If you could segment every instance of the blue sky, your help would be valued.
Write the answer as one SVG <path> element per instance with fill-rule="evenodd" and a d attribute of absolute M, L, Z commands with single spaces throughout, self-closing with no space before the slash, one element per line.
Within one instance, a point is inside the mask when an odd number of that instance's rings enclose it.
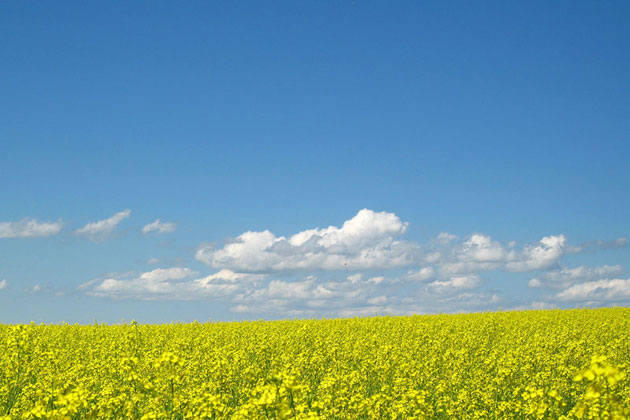
<path fill-rule="evenodd" d="M 627 2 L 337 2 L 65 2 L 3 2 L 0 10 L 0 322 L 116 322 L 133 319 L 145 322 L 294 318 L 615 305 L 630 304 L 629 194 L 630 116 L 630 7 Z"/>

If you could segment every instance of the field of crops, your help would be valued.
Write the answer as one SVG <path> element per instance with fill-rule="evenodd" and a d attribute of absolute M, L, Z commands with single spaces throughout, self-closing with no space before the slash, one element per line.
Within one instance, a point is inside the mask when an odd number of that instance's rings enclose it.
<path fill-rule="evenodd" d="M 40 325 L 0 326 L 0 419 L 196 419 L 219 418 L 246 419 L 268 418 L 285 419 L 429 419 L 630 418 L 630 308 L 588 310 L 505 312 L 478 314 L 257 322 L 150 325 Z"/>

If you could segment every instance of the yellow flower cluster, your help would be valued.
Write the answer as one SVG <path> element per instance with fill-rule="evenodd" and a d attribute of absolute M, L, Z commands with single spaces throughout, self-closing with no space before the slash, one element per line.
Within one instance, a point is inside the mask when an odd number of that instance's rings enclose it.
<path fill-rule="evenodd" d="M 289 321 L 151 325 L 130 324 L 118 325 L 0 325 L 0 419 L 138 419 L 604 419 L 630 419 L 630 308 L 508 312 L 474 314 Z"/>

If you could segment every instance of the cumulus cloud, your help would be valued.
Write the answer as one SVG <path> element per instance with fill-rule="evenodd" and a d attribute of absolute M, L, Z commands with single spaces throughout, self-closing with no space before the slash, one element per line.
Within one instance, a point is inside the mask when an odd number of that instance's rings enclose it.
<path fill-rule="evenodd" d="M 160 219 L 156 219 L 155 221 L 144 226 L 142 230 L 142 234 L 147 234 L 151 232 L 155 232 L 159 234 L 168 233 L 173 233 L 176 229 L 176 224 L 172 222 L 161 222 Z"/>
<path fill-rule="evenodd" d="M 515 244 L 512 240 L 507 247 L 487 235 L 475 233 L 463 241 L 439 248 L 434 248 L 425 254 L 425 261 L 437 265 L 441 277 L 449 277 L 460 274 L 465 274 L 502 269 L 517 272 L 532 271 L 553 268 L 568 251 L 565 235 L 550 236 L 544 237 L 538 242 L 534 244 L 526 244 L 520 251 L 515 248 Z"/>
<path fill-rule="evenodd" d="M 530 287 L 566 288 L 578 283 L 604 278 L 610 278 L 621 273 L 624 268 L 620 265 L 603 265 L 605 266 L 593 267 L 580 266 L 573 268 L 563 268 L 558 270 L 548 271 L 541 276 L 536 278 L 532 278 L 529 282 Z"/>
<path fill-rule="evenodd" d="M 246 289 L 234 297 L 232 311 L 242 313 L 275 315 L 284 317 L 293 316 L 350 316 L 423 313 L 450 312 L 490 308 L 502 299 L 496 294 L 477 291 L 483 281 L 477 276 L 459 276 L 444 280 L 436 280 L 427 284 L 401 283 L 397 278 L 367 277 L 355 272 L 344 279 L 330 280 L 323 280 L 313 276 L 297 281 L 273 280 L 259 287 Z"/>
<path fill-rule="evenodd" d="M 219 249 L 208 246 L 201 246 L 195 255 L 198 260 L 212 267 L 230 269 L 237 272 L 256 272 L 263 273 L 298 270 L 325 270 L 387 268 L 403 266 L 413 263 L 418 245 L 395 239 L 406 232 L 407 225 L 394 214 L 363 209 L 340 227 L 331 226 L 323 229 L 316 228 L 303 231 L 288 237 L 278 237 L 269 231 L 243 233 L 232 242 Z"/>
<path fill-rule="evenodd" d="M 43 237 L 55 235 L 61 231 L 63 224 L 61 221 L 51 222 L 39 222 L 35 219 L 30 219 L 26 218 L 19 221 L 13 222 L 0 222 L 0 238 L 20 238 Z"/>
<path fill-rule="evenodd" d="M 370 300 L 378 297 L 378 291 L 382 290 L 380 284 L 384 281 L 383 277 L 366 279 L 358 275 L 350 275 L 346 279 L 324 281 L 312 276 L 296 281 L 272 280 L 260 287 L 249 288 L 245 289 L 234 297 L 232 311 L 243 313 L 249 312 L 262 313 L 290 316 L 312 316 L 317 314 L 333 316 L 338 315 L 342 311 L 368 304 Z"/>
<path fill-rule="evenodd" d="M 91 295 L 105 298 L 151 300 L 179 300 L 218 299 L 231 303 L 233 311 L 243 313 L 260 313 L 287 316 L 314 316 L 318 314 L 339 315 L 341 311 L 366 305 L 371 306 L 380 306 L 391 297 L 386 297 L 390 281 L 381 276 L 365 277 L 360 274 L 350 275 L 344 278 L 333 277 L 325 281 L 313 275 L 296 279 L 278 279 L 270 278 L 265 274 L 238 273 L 225 269 L 201 278 L 196 272 L 187 268 L 176 268 L 158 269 L 139 274 L 128 274 L 108 277 L 104 279 L 90 281 L 78 287 L 81 292 Z"/>
<path fill-rule="evenodd" d="M 407 273 L 406 279 L 414 281 L 423 282 L 428 280 L 434 278 L 436 274 L 434 269 L 430 266 L 426 266 L 416 271 L 412 270 Z"/>
<path fill-rule="evenodd" d="M 187 268 L 174 267 L 176 268 L 158 269 L 143 273 L 137 277 L 128 279 L 122 278 L 107 278 L 90 288 L 88 293 L 93 295 L 122 298 L 134 298 L 149 299 L 159 297 L 168 297 L 169 295 L 175 298 L 181 298 L 182 287 L 185 283 L 176 284 L 182 280 L 196 275 L 197 273 Z"/>
<path fill-rule="evenodd" d="M 540 271 L 529 282 L 530 287 L 556 288 L 558 293 L 536 303 L 543 306 L 576 300 L 580 290 L 572 288 L 621 273 L 621 266 L 561 268 L 562 257 L 586 248 L 571 246 L 563 234 L 546 236 L 534 243 L 518 244 L 514 241 L 502 243 L 488 235 L 480 233 L 460 237 L 444 232 L 423 244 L 402 240 L 408 225 L 394 214 L 363 209 L 340 226 L 308 229 L 288 236 L 278 236 L 267 230 L 243 233 L 222 246 L 201 245 L 197 250 L 196 259 L 215 269 L 213 274 L 205 276 L 186 268 L 167 268 L 133 274 L 109 276 L 83 285 L 80 290 L 95 296 L 124 299 L 219 300 L 230 305 L 232 311 L 243 314 L 285 317 L 302 316 L 350 316 L 358 314 L 396 314 L 471 311 L 496 309 L 497 305 L 516 307 L 531 307 L 517 296 L 511 298 L 498 290 L 485 290 L 482 273 L 491 270 L 514 272 Z M 619 288 L 599 286 L 597 291 L 587 290 L 591 295 L 589 302 L 599 299 L 604 302 L 609 293 L 618 292 Z M 182 267 L 187 262 L 152 259 L 148 263 Z M 159 232 L 159 226 L 164 224 L 159 219 L 143 228 L 144 232 Z M 611 246 L 601 243 L 600 249 Z"/>
<path fill-rule="evenodd" d="M 532 245 L 526 245 L 521 253 L 516 260 L 508 262 L 506 266 L 507 270 L 518 272 L 547 269 L 555 265 L 565 252 L 567 243 L 564 235 L 556 235 L 544 237 L 536 244 Z"/>
<path fill-rule="evenodd" d="M 266 288 L 255 290 L 247 296 L 241 296 L 239 300 L 248 300 L 252 299 L 257 300 L 270 300 L 277 299 L 296 300 L 313 299 L 311 300 L 328 299 L 334 296 L 339 296 L 341 292 L 339 290 L 335 291 L 323 284 L 318 284 L 314 279 L 308 279 L 303 281 L 287 282 L 279 280 L 272 280 Z"/>
<path fill-rule="evenodd" d="M 451 234 L 447 232 L 440 232 L 435 239 L 435 242 L 441 245 L 446 245 L 457 239 L 457 235 Z"/>
<path fill-rule="evenodd" d="M 463 243 L 461 247 L 457 248 L 455 251 L 458 260 L 463 261 L 469 261 L 482 263 L 493 262 L 502 262 L 513 258 L 513 254 L 505 250 L 505 249 L 499 242 L 495 241 L 489 236 L 477 233 L 470 236 L 468 240 Z"/>
<path fill-rule="evenodd" d="M 8 287 L 8 283 L 6 279 L 4 279 L 0 281 L 0 290 L 6 289 Z"/>
<path fill-rule="evenodd" d="M 402 279 L 394 277 L 372 276 L 357 272 L 342 277 L 337 273 L 321 272 L 322 278 L 314 275 L 278 278 L 265 274 L 238 273 L 225 269 L 204 277 L 187 268 L 171 268 L 150 271 L 142 274 L 113 276 L 87 283 L 80 288 L 84 293 L 105 298 L 159 300 L 165 299 L 174 300 L 220 300 L 231 305 L 231 311 L 249 316 L 294 317 L 321 317 L 448 312 L 462 312 L 491 309 L 504 300 L 498 293 L 481 291 L 482 279 L 475 275 L 456 276 L 429 282 L 409 282 L 404 274 Z"/>
<path fill-rule="evenodd" d="M 450 248 L 450 252 L 446 249 L 429 254 L 431 261 L 438 265 L 439 270 L 441 277 L 449 277 L 454 275 L 493 270 L 500 268 L 506 261 L 513 259 L 515 255 L 514 251 L 508 251 L 498 242 L 486 235 L 475 233 L 466 240 L 455 244 Z"/>
<path fill-rule="evenodd" d="M 117 225 L 125 219 L 129 218 L 131 214 L 131 210 L 127 209 L 113 215 L 113 216 L 107 219 L 89 223 L 82 228 L 75 231 L 75 234 L 79 235 L 94 236 L 104 236 L 110 234 L 114 230 Z"/>
<path fill-rule="evenodd" d="M 204 285 L 216 283 L 234 283 L 245 284 L 249 283 L 253 284 L 257 284 L 267 276 L 263 274 L 237 273 L 232 271 L 228 269 L 223 269 L 218 272 L 208 276 L 195 280 L 200 284 Z"/>
<path fill-rule="evenodd" d="M 438 244 L 424 254 L 424 262 L 435 264 L 441 277 L 450 277 L 456 275 L 503 269 L 511 271 L 530 271 L 551 268 L 565 253 L 566 240 L 563 235 L 543 237 L 538 243 L 525 245 L 520 251 L 516 249 L 515 241 L 510 241 L 506 247 L 486 234 L 476 233 L 461 241 L 457 241 L 451 237 L 447 243 L 442 240 L 435 240 L 433 244 Z"/>
<path fill-rule="evenodd" d="M 560 292 L 555 296 L 558 300 L 567 301 L 584 302 L 588 304 L 596 304 L 620 302 L 626 302 L 630 301 L 630 279 L 606 279 L 595 281 L 582 283 L 570 287 Z"/>
<path fill-rule="evenodd" d="M 175 267 L 157 269 L 134 276 L 128 275 L 107 278 L 97 281 L 90 281 L 78 287 L 89 295 L 112 298 L 151 300 L 161 299 L 178 300 L 192 300 L 222 297 L 235 294 L 245 284 L 254 284 L 261 279 L 261 275 L 242 274 L 224 270 L 209 276 L 198 278 L 199 273 L 188 268 Z"/>
<path fill-rule="evenodd" d="M 475 233 L 462 239 L 444 231 L 426 245 L 399 239 L 407 230 L 407 225 L 394 214 L 363 209 L 340 227 L 316 228 L 303 231 L 288 237 L 278 236 L 269 231 L 245 232 L 229 243 L 219 248 L 203 245 L 198 248 L 196 258 L 207 265 L 216 268 L 225 268 L 238 272 L 276 273 L 302 271 L 351 269 L 355 270 L 384 269 L 408 266 L 431 265 L 423 271 L 415 273 L 416 280 L 424 281 L 434 276 L 441 280 L 493 270 L 505 270 L 515 272 L 522 272 L 557 269 L 563 256 L 583 250 L 585 246 L 574 247 L 569 245 L 563 234 L 545 236 L 537 242 L 524 245 L 518 249 L 515 241 L 509 241 L 506 246 L 484 233 Z M 610 243 L 594 241 L 600 249 L 625 246 L 625 237 Z"/>
<path fill-rule="evenodd" d="M 438 280 L 431 282 L 428 286 L 431 291 L 438 293 L 448 293 L 454 290 L 458 290 L 473 289 L 479 287 L 481 284 L 481 278 L 475 275 L 469 275 L 467 276 L 459 276 L 453 277 L 447 280 Z"/>

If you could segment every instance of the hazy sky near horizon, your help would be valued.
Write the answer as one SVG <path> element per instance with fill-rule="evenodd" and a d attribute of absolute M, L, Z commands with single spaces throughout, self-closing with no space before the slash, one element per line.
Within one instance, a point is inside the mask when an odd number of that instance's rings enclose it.
<path fill-rule="evenodd" d="M 4 2 L 0 4 L 0 322 L 117 322 L 122 319 L 149 322 L 294 318 L 620 305 L 630 304 L 630 25 L 630 3 L 619 1 L 497 2 L 226 2 Z"/>

